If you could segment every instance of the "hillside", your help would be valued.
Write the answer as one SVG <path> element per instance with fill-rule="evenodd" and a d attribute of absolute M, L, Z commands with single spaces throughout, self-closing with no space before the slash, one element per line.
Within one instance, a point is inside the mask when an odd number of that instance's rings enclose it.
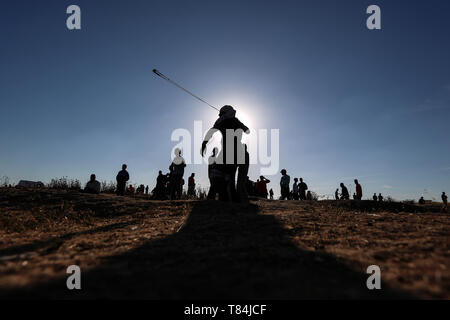
<path fill-rule="evenodd" d="M 234 205 L 211 201 L 151 201 L 141 198 L 117 197 L 113 195 L 89 195 L 71 191 L 41 190 L 24 190 L 1 188 L 0 193 L 0 298 L 147 298 L 151 299 L 204 298 L 294 299 L 305 298 L 435 298 L 450 299 L 450 217 L 433 205 L 426 207 L 388 203 L 376 206 L 369 201 L 360 203 L 330 201 L 305 203 L 290 201 L 253 201 L 248 205 Z M 81 267 L 82 273 L 82 291 L 69 291 L 66 287 L 66 267 L 75 264 Z M 366 287 L 366 267 L 373 264 L 381 266 L 382 290 L 369 291 Z"/>

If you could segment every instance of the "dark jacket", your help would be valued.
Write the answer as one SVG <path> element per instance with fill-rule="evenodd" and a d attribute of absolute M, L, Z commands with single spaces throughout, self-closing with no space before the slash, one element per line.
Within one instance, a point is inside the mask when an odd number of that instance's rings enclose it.
<path fill-rule="evenodd" d="M 232 118 L 226 119 L 222 121 L 217 120 L 213 127 L 213 128 L 219 130 L 222 135 L 222 146 L 221 151 L 223 155 L 223 162 L 227 164 L 227 159 L 226 155 L 227 151 L 227 137 L 226 133 L 227 129 L 238 130 L 242 130 L 242 134 L 246 132 L 250 129 L 242 123 L 238 118 L 234 117 Z M 245 148 L 241 140 L 243 135 L 239 134 L 234 137 L 234 141 L 231 142 L 233 147 L 234 157 L 233 164 L 237 164 L 238 158 L 238 147 L 241 152 L 245 152 Z"/>
<path fill-rule="evenodd" d="M 178 176 L 183 176 L 184 174 L 184 169 L 186 166 L 186 165 L 183 158 L 182 163 L 177 164 L 174 162 L 173 161 L 169 168 L 170 172 L 171 175 Z"/>
<path fill-rule="evenodd" d="M 116 181 L 119 183 L 126 183 L 129 179 L 129 175 L 127 171 L 125 170 L 120 170 L 116 177 Z"/>
<path fill-rule="evenodd" d="M 302 182 L 298 184 L 298 188 L 300 193 L 304 193 L 307 189 L 308 190 L 307 184 L 304 182 Z"/>
<path fill-rule="evenodd" d="M 348 199 L 349 198 L 349 194 L 348 190 L 344 185 L 342 188 L 341 194 L 342 198 Z"/>

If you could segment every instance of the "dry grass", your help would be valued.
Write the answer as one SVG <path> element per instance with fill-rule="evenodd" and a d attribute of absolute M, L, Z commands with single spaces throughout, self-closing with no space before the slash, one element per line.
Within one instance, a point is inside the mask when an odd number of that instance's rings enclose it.
<path fill-rule="evenodd" d="M 249 205 L 233 205 L 211 201 L 149 201 L 144 198 L 118 197 L 109 194 L 93 195 L 64 190 L 24 190 L 1 188 L 0 196 L 0 297 L 30 297 L 73 298 L 77 296 L 65 289 L 65 269 L 72 264 L 80 265 L 83 271 L 84 289 L 80 297 L 91 298 L 308 298 L 394 298 L 409 297 L 450 299 L 450 224 L 449 214 L 440 212 L 439 205 L 417 206 L 410 204 L 388 203 L 375 206 L 370 202 L 337 202 L 254 201 Z M 383 289 L 381 293 L 369 292 L 365 287 L 365 269 L 372 264 L 380 265 L 382 271 Z"/>

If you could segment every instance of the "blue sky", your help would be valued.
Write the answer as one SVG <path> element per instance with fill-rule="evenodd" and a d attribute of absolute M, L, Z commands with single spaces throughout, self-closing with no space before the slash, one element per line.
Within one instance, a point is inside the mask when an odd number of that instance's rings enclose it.
<path fill-rule="evenodd" d="M 231 104 L 246 114 L 256 128 L 280 129 L 280 168 L 286 168 L 291 177 L 303 177 L 311 189 L 322 195 L 332 195 L 341 181 L 353 188 L 353 178 L 359 178 L 366 198 L 377 192 L 399 199 L 417 198 L 425 192 L 425 198 L 439 198 L 442 191 L 450 192 L 450 150 L 449 146 L 450 82 L 449 1 L 311 1 L 153 1 L 49 0 L 45 1 L 3 0 L 0 9 L 0 176 L 6 175 L 16 182 L 20 179 L 48 181 L 52 178 L 66 176 L 86 181 L 91 173 L 96 173 L 99 180 L 113 180 L 122 163 L 128 163 L 132 183 L 144 183 L 153 187 L 158 170 L 168 171 L 171 150 L 176 143 L 169 140 L 175 128 L 193 129 L 194 120 L 202 120 L 205 126 L 214 124 L 215 112 L 152 74 L 151 69 L 157 68 L 215 105 Z M 66 7 L 72 4 L 80 5 L 82 13 L 82 30 L 70 32 L 66 27 Z M 367 6 L 372 4 L 381 6 L 382 30 L 370 31 L 365 26 Z M 207 186 L 207 166 L 189 164 L 186 174 L 196 172 L 199 184 Z M 270 177 L 275 192 L 279 193 L 279 174 Z M 253 179 L 260 173 L 257 165 L 249 171 Z"/>

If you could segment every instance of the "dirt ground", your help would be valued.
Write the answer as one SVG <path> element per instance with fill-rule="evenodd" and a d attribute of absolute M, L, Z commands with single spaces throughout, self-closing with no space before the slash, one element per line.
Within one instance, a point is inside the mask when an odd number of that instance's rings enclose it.
<path fill-rule="evenodd" d="M 422 206 L 385 203 L 377 206 L 370 201 L 348 202 L 251 201 L 247 206 L 209 201 L 150 201 L 144 198 L 118 197 L 114 195 L 88 195 L 73 191 L 39 190 L 24 190 L 1 188 L 0 193 L 0 299 L 39 298 L 85 299 L 98 298 L 153 299 L 324 299 L 400 299 L 405 298 L 450 299 L 450 217 L 448 213 L 442 213 L 438 205 Z M 82 290 L 68 290 L 66 286 L 66 268 L 71 265 L 78 265 L 82 272 Z M 381 269 L 382 290 L 368 290 L 366 267 L 377 264 Z"/>

